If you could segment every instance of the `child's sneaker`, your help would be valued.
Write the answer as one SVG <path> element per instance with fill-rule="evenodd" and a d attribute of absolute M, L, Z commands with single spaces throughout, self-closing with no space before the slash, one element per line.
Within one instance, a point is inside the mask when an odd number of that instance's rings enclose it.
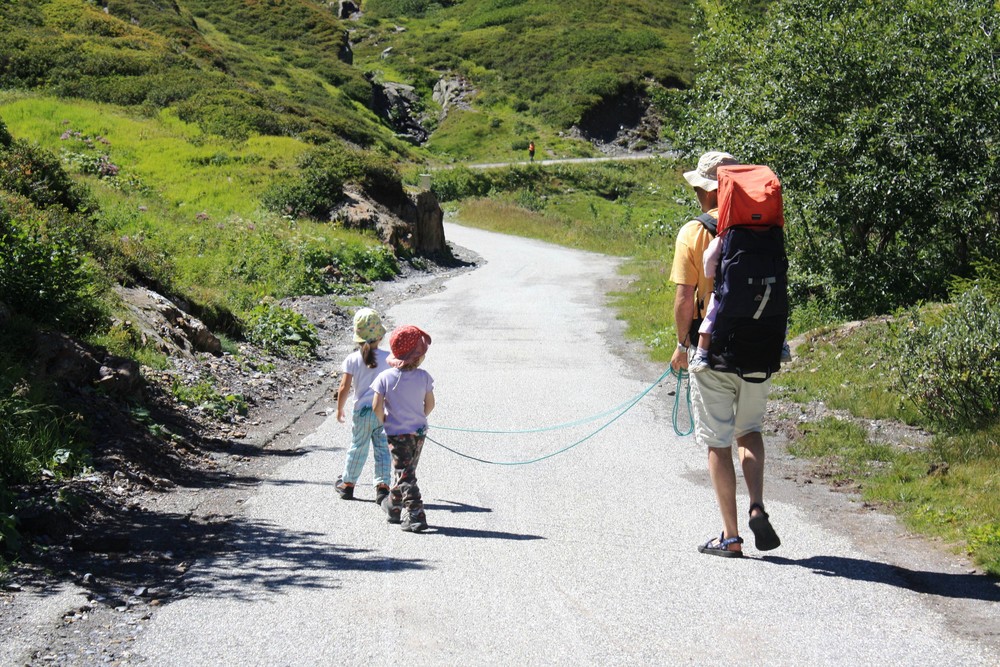
<path fill-rule="evenodd" d="M 342 477 L 338 477 L 335 487 L 337 492 L 343 500 L 353 500 L 354 484 L 346 483 L 342 480 Z"/>
<path fill-rule="evenodd" d="M 428 526 L 425 514 L 422 510 L 414 514 L 409 513 L 402 519 L 401 528 L 403 531 L 419 533 L 427 529 Z"/>
<path fill-rule="evenodd" d="M 784 342 L 782 348 L 780 359 L 780 363 L 788 363 L 792 361 L 792 356 L 788 342 Z"/>
<path fill-rule="evenodd" d="M 386 496 L 380 504 L 381 507 L 387 515 L 387 522 L 391 524 L 400 524 L 401 508 L 393 506 L 391 496 Z"/>
<path fill-rule="evenodd" d="M 385 498 L 389 496 L 389 487 L 385 484 L 379 484 L 376 488 L 376 495 L 375 500 L 376 504 L 380 506 Z"/>
<path fill-rule="evenodd" d="M 689 364 L 689 371 L 693 373 L 701 372 L 709 368 L 708 352 L 698 347 L 694 356 Z"/>

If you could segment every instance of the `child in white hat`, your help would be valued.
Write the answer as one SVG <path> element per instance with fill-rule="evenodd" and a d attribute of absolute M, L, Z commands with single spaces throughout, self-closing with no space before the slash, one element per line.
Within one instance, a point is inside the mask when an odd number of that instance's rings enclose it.
<path fill-rule="evenodd" d="M 374 393 L 371 387 L 373 381 L 383 371 L 389 369 L 388 352 L 378 348 L 386 332 L 377 312 L 369 308 L 362 308 L 354 316 L 354 340 L 359 347 L 343 361 L 341 381 L 338 393 L 337 422 L 345 422 L 344 411 L 352 384 L 355 390 L 352 418 L 352 444 L 348 451 L 343 473 L 337 480 L 335 488 L 342 499 L 349 500 L 353 498 L 354 488 L 360 476 L 371 445 L 375 461 L 374 482 L 377 505 L 389 495 L 389 483 L 391 472 L 391 460 L 384 428 L 372 410 Z"/>

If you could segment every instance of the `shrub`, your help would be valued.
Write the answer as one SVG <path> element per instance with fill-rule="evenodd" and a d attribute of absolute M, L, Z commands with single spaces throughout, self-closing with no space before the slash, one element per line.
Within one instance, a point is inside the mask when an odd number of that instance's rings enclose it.
<path fill-rule="evenodd" d="M 936 309 L 912 309 L 896 325 L 896 337 L 899 341 L 898 358 L 903 391 L 916 405 L 928 422 L 948 432 L 963 432 L 985 427 L 1000 421 L 1000 301 L 976 285 L 961 294 L 952 304 Z"/>
<path fill-rule="evenodd" d="M 399 206 L 406 198 L 399 175 L 391 164 L 385 159 L 366 152 L 348 149 L 338 143 L 329 143 L 302 153 L 298 161 L 299 173 L 285 175 L 277 180 L 261 197 L 264 207 L 279 214 L 297 217 L 305 216 L 320 220 L 329 220 L 331 211 L 343 197 L 344 183 L 354 182 L 360 185 L 370 196 L 391 207 Z"/>
<path fill-rule="evenodd" d="M 77 185 L 63 168 L 59 159 L 56 155 L 24 140 L 15 139 L 8 142 L 5 148 L 0 151 L 0 188 L 23 196 L 40 208 L 56 205 L 60 205 L 73 212 L 86 210 L 93 207 L 88 192 L 81 186 Z"/>
<path fill-rule="evenodd" d="M 281 215 L 288 215 L 294 217 L 309 217 L 320 220 L 329 220 L 331 211 L 343 197 L 343 182 L 337 174 L 328 171 L 310 170 L 297 175 L 282 175 L 261 195 L 261 203 L 265 208 Z"/>
<path fill-rule="evenodd" d="M 275 354 L 307 358 L 313 356 L 319 344 L 318 332 L 313 324 L 300 314 L 287 308 L 263 302 L 245 315 L 245 335 L 249 341 Z"/>
<path fill-rule="evenodd" d="M 244 397 L 238 394 L 221 394 L 209 380 L 204 379 L 192 384 L 184 384 L 176 380 L 172 388 L 172 394 L 180 401 L 185 404 L 221 418 L 231 414 L 246 415 L 248 410 L 248 405 Z"/>
<path fill-rule="evenodd" d="M 97 296 L 97 276 L 88 268 L 82 246 L 71 228 L 52 226 L 45 230 L 23 225 L 15 220 L 7 219 L 0 212 L 0 299 L 15 312 L 28 317 L 39 323 L 55 325 L 70 333 L 82 333 L 90 330 L 100 319 L 101 310 Z"/>
<path fill-rule="evenodd" d="M 366 13 L 378 18 L 411 17 L 421 17 L 430 4 L 429 0 L 368 0 L 365 4 Z"/>

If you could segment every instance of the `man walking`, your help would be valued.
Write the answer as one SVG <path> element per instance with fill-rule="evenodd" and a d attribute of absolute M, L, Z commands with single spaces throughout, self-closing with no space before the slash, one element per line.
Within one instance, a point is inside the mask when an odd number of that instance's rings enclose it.
<path fill-rule="evenodd" d="M 708 467 L 723 522 L 722 534 L 697 547 L 701 553 L 726 557 L 741 557 L 743 540 L 740 536 L 736 498 L 736 476 L 732 453 L 733 440 L 737 443 L 739 457 L 750 500 L 749 525 L 754 534 L 756 548 L 765 552 L 781 545 L 763 505 L 764 444 L 761 429 L 771 380 L 757 383 L 745 381 L 735 374 L 707 369 L 691 376 L 696 442 L 708 448 Z M 688 367 L 690 348 L 697 343 L 697 324 L 703 315 L 714 282 L 705 276 L 703 256 L 714 235 L 698 220 L 690 220 L 678 233 L 670 280 L 677 284 L 674 307 L 678 344 L 671 361 L 672 368 L 677 371 Z M 701 156 L 696 169 L 683 175 L 694 189 L 703 213 L 718 218 L 718 187 L 717 170 L 720 166 L 740 164 L 732 155 L 722 152 L 708 152 Z"/>

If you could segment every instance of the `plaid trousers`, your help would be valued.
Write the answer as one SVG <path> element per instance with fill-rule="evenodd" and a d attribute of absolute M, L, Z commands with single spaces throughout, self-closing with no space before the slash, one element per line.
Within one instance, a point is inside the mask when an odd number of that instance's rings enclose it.
<path fill-rule="evenodd" d="M 371 445 L 373 450 L 375 465 L 373 485 L 377 486 L 381 484 L 390 484 L 390 456 L 385 432 L 370 406 L 353 413 L 352 444 L 348 451 L 342 478 L 345 483 L 355 484 L 360 477 Z"/>

